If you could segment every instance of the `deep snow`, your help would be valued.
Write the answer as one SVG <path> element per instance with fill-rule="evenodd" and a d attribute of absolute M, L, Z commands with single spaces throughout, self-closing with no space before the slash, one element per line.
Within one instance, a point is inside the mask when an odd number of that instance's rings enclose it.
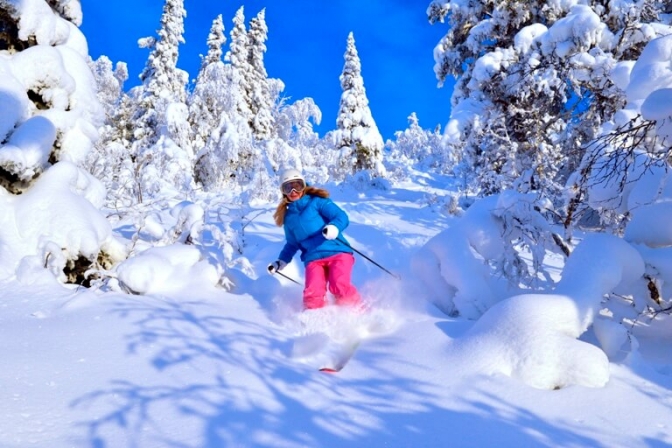
<path fill-rule="evenodd" d="M 507 359 L 527 359 L 518 341 L 505 339 L 512 333 L 500 331 L 497 342 L 474 338 L 475 326 L 487 326 L 487 322 L 447 316 L 423 296 L 410 268 L 410 261 L 429 238 L 448 228 L 455 220 L 426 205 L 429 195 L 444 193 L 440 188 L 407 184 L 385 191 L 360 192 L 330 185 L 334 199 L 349 213 L 352 222 L 346 233 L 354 246 L 399 276 L 399 281 L 358 256 L 353 279 L 374 307 L 370 316 L 354 317 L 329 311 L 316 318 L 299 317 L 300 287 L 265 273 L 266 264 L 274 260 L 283 243 L 281 230 L 272 224 L 273 204 L 255 204 L 265 211 L 245 227 L 245 253 L 259 277 L 230 272 L 235 285 L 231 293 L 190 276 L 184 265 L 161 280 L 164 286 L 159 294 L 135 295 L 63 287 L 46 271 L 28 284 L 14 280 L 4 282 L 0 295 L 0 352 L 3 357 L 0 447 L 334 447 L 338 446 L 441 447 L 525 446 L 572 447 L 660 447 L 672 444 L 672 383 L 671 334 L 656 333 L 650 342 L 640 337 L 641 350 L 608 365 L 608 381 L 603 387 L 567 386 L 557 390 L 537 388 L 501 371 L 506 350 L 514 351 Z M 293 342 L 311 325 L 299 325 L 301 320 L 333 329 L 335 324 L 356 326 L 377 323 L 344 370 L 336 375 L 322 374 L 309 364 L 292 357 Z M 294 262 L 285 272 L 301 282 L 302 269 Z M 538 347 L 555 350 L 553 342 L 536 341 Z M 426 178 L 438 187 L 446 180 Z M 582 339 L 594 339 L 589 331 Z"/>

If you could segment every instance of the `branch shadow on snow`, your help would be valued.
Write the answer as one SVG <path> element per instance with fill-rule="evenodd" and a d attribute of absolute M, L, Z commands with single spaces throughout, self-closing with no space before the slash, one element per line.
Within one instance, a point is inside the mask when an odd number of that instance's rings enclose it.
<path fill-rule="evenodd" d="M 211 447 L 239 446 L 243 447 L 424 446 L 486 446 L 496 434 L 502 440 L 515 440 L 521 446 L 540 446 L 524 428 L 533 427 L 559 433 L 561 442 L 578 446 L 598 446 L 595 441 L 571 434 L 563 434 L 550 424 L 524 410 L 516 410 L 513 416 L 496 416 L 485 404 L 471 403 L 472 410 L 446 408 L 441 382 L 427 382 L 385 371 L 386 354 L 377 350 L 393 342 L 382 340 L 361 349 L 367 363 L 362 368 L 366 374 L 332 376 L 322 374 L 290 360 L 283 354 L 288 343 L 281 330 L 262 320 L 255 322 L 217 313 L 223 311 L 206 302 L 159 300 L 144 298 L 119 301 L 113 312 L 121 318 L 132 320 L 135 331 L 127 335 L 128 354 L 146 359 L 156 374 L 142 380 L 122 378 L 76 399 L 71 406 L 90 410 L 91 419 L 79 423 L 86 433 L 86 445 L 98 448 L 128 446 Z M 487 426 L 489 431 L 473 431 Z"/>
<path fill-rule="evenodd" d="M 462 424 L 467 425 L 479 424 L 474 419 L 472 414 L 487 418 L 487 431 L 472 431 L 469 442 L 457 446 L 470 447 L 499 446 L 505 441 L 508 446 L 563 447 L 573 446 L 590 447 L 606 447 L 610 445 L 604 442 L 604 435 L 599 431 L 609 432 L 613 428 L 600 428 L 596 431 L 594 427 L 588 427 L 575 420 L 554 419 L 550 421 L 542 415 L 538 415 L 526 408 L 501 401 L 502 397 L 480 390 L 476 387 L 473 394 L 478 398 L 463 400 L 465 406 L 471 410 Z M 552 399 L 549 397 L 539 397 L 539 399 Z M 484 426 L 471 426 L 472 429 L 479 427 L 484 428 Z M 621 434 L 615 430 L 611 435 Z M 544 391 L 542 395 L 553 392 Z M 460 428 L 456 422 L 456 431 Z"/>

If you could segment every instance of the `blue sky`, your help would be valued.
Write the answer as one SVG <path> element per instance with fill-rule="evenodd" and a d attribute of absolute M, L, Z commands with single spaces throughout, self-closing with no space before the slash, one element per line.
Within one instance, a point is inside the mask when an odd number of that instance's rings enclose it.
<path fill-rule="evenodd" d="M 334 128 L 341 94 L 339 79 L 343 66 L 347 35 L 352 30 L 361 61 L 364 82 L 373 116 L 384 138 L 392 138 L 395 131 L 406 129 L 407 117 L 415 111 L 423 128 L 432 129 L 438 124 L 444 127 L 450 112 L 450 97 L 452 84 L 439 89 L 433 70 L 433 49 L 445 33 L 446 24 L 429 25 L 425 12 L 430 0 L 349 0 L 331 1 L 297 0 L 286 2 L 256 0 L 235 2 L 214 2 L 207 0 L 185 0 L 185 43 L 181 46 L 178 66 L 187 71 L 192 79 L 196 76 L 202 54 L 207 51 L 206 40 L 212 22 L 218 14 L 222 14 L 228 39 L 235 11 L 244 5 L 246 23 L 265 7 L 269 34 L 265 62 L 269 76 L 281 79 L 286 85 L 284 93 L 292 101 L 308 97 L 313 98 L 322 111 L 322 124 L 316 128 L 321 135 Z M 135 86 L 148 54 L 148 50 L 138 48 L 137 41 L 141 37 L 156 36 L 164 0 L 115 0 L 114 5 L 98 1 L 82 2 L 84 18 L 81 28 L 89 44 L 89 53 L 95 59 L 102 55 L 108 56 L 113 62 L 125 61 L 129 68 L 129 78 L 125 88 Z"/>

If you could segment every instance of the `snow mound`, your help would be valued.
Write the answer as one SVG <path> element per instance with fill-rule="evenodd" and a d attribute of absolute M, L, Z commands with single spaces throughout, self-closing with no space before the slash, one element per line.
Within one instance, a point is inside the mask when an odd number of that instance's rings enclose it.
<path fill-rule="evenodd" d="M 148 249 L 118 265 L 117 270 L 118 278 L 122 285 L 134 293 L 141 294 L 160 294 L 185 288 L 192 284 L 206 285 L 204 284 L 216 285 L 219 281 L 219 276 L 215 267 L 202 257 L 201 252 L 194 246 L 179 244 L 174 244 L 169 246 L 155 247 Z"/>
<path fill-rule="evenodd" d="M 580 385 L 588 387 L 602 387 L 609 381 L 609 360 L 604 351 L 593 345 L 576 339 L 592 324 L 598 313 L 603 295 L 620 287 L 627 287 L 644 273 L 644 262 L 632 245 L 616 237 L 602 234 L 589 236 L 577 248 L 568 260 L 555 293 L 517 295 L 496 304 L 479 319 L 465 336 L 450 342 L 448 352 L 462 363 L 487 374 L 502 374 L 517 378 L 531 386 L 543 389 L 556 389 L 571 385 Z M 600 335 L 602 345 L 611 349 L 620 341 L 620 333 L 611 335 L 603 331 Z"/>

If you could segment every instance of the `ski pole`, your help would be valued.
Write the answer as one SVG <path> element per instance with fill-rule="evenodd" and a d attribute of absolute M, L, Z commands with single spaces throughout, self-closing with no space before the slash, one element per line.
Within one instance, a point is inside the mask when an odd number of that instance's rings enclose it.
<path fill-rule="evenodd" d="M 398 280 L 400 280 L 400 277 L 394 274 L 387 269 L 380 265 L 380 264 L 373 260 L 363 253 L 350 245 L 350 244 L 343 240 L 339 238 L 336 239 L 343 244 L 348 247 L 361 256 L 381 269 Z"/>
<path fill-rule="evenodd" d="M 275 272 L 288 280 L 300 286 L 303 286 L 299 282 L 284 274 L 278 270 L 275 271 Z"/>

